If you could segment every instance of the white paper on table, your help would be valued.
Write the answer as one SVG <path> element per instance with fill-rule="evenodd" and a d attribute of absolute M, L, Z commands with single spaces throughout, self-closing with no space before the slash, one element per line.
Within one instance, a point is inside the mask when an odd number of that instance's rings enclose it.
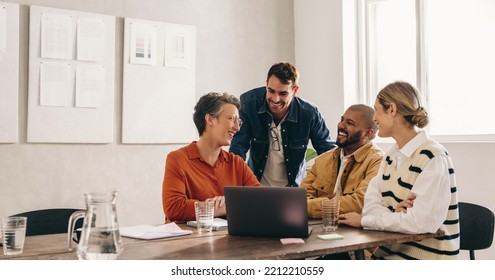
<path fill-rule="evenodd" d="M 122 236 L 141 239 L 155 239 L 171 237 L 192 234 L 192 230 L 184 230 L 172 222 L 172 223 L 161 225 L 156 226 L 152 225 L 139 225 L 128 227 L 120 227 L 120 232 Z"/>
<path fill-rule="evenodd" d="M 212 230 L 214 230 L 214 231 L 226 229 L 228 227 L 228 223 L 227 220 L 220 218 L 214 218 L 213 221 Z M 197 221 L 195 220 L 191 221 L 187 221 L 186 224 L 189 226 L 193 227 L 197 227 Z"/>

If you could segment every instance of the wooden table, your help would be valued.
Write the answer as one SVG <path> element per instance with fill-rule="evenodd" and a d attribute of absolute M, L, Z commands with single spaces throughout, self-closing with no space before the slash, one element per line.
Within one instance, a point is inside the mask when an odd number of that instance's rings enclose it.
<path fill-rule="evenodd" d="M 153 240 L 143 240 L 128 238 L 123 238 L 124 250 L 118 259 L 139 260 L 193 260 L 198 259 L 202 260 L 235 259 L 241 260 L 264 259 L 299 259 L 343 252 L 356 251 L 356 258 L 362 258 L 364 249 L 377 247 L 381 245 L 414 241 L 444 235 L 441 231 L 434 234 L 406 234 L 376 231 L 371 231 L 342 226 L 337 229 L 336 233 L 343 235 L 344 239 L 325 241 L 318 239 L 317 235 L 325 233 L 321 225 L 313 224 L 313 231 L 303 244 L 282 245 L 279 238 L 230 236 L 226 230 L 209 233 L 198 234 L 193 228 L 193 235 Z M 27 237 L 23 254 L 18 256 L 6 256 L 0 255 L 0 259 L 31 259 L 54 260 L 66 260 L 77 259 L 76 253 L 67 251 L 67 234 L 55 234 Z"/>

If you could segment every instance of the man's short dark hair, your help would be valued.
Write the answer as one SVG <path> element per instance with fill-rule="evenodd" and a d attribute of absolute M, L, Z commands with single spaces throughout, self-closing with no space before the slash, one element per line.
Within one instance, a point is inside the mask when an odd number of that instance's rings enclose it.
<path fill-rule="evenodd" d="M 356 105 L 351 105 L 348 109 L 348 110 L 361 112 L 363 114 L 363 118 L 364 124 L 368 129 L 373 129 L 374 133 L 373 132 L 372 140 L 375 136 L 378 129 L 377 125 L 374 121 L 375 109 L 367 105 L 363 104 L 354 104 Z"/>
<path fill-rule="evenodd" d="M 267 76 L 267 81 L 272 75 L 276 77 L 284 84 L 290 84 L 292 81 L 292 87 L 298 86 L 299 74 L 299 73 L 296 67 L 292 64 L 288 62 L 281 62 L 274 64 L 269 70 Z"/>

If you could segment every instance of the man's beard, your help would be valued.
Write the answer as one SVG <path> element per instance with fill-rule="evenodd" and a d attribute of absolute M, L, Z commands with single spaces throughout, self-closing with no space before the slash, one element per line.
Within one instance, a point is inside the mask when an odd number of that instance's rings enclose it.
<path fill-rule="evenodd" d="M 362 131 L 359 131 L 355 133 L 349 136 L 350 135 L 348 135 L 346 140 L 343 142 L 336 141 L 337 146 L 341 148 L 347 147 L 347 146 L 358 143 L 361 139 L 361 135 Z"/>

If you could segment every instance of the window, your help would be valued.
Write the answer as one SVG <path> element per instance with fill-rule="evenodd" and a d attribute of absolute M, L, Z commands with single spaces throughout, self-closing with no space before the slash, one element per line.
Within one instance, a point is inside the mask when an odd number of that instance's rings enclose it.
<path fill-rule="evenodd" d="M 417 86 L 423 96 L 423 100 L 430 114 L 430 124 L 427 128 L 432 136 L 440 140 L 482 140 L 495 141 L 495 124 L 492 111 L 494 106 L 495 92 L 495 0 L 362 0 L 360 16 L 362 24 L 361 40 L 363 76 L 360 78 L 363 100 L 372 105 L 379 90 L 387 84 L 396 80 L 405 80 Z"/>

